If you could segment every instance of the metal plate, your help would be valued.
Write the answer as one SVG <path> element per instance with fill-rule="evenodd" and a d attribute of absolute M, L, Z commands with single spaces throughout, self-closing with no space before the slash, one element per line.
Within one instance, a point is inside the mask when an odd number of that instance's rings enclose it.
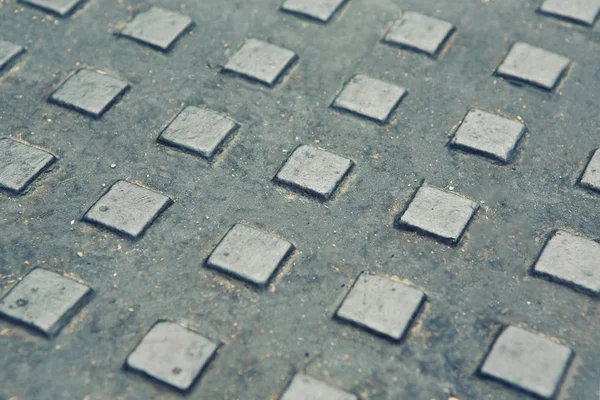
<path fill-rule="evenodd" d="M 77 279 L 94 289 L 95 297 L 51 340 L 0 319 L 1 371 L 0 399 L 177 399 L 180 392 L 121 368 L 130 352 L 158 320 L 172 320 L 222 345 L 189 394 L 190 398 L 225 399 L 279 399 L 298 372 L 363 399 L 531 399 L 529 395 L 476 373 L 498 333 L 507 325 L 520 327 L 571 348 L 575 356 L 558 391 L 557 399 L 598 399 L 600 325 L 598 298 L 555 281 L 532 275 L 532 267 L 552 232 L 562 229 L 591 239 L 600 238 L 599 195 L 577 184 L 593 150 L 600 147 L 598 117 L 600 27 L 571 24 L 537 11 L 542 1 L 406 0 L 348 0 L 325 24 L 281 10 L 282 0 L 87 0 L 62 19 L 15 0 L 0 1 L 1 39 L 27 48 L 0 72 L 0 133 L 50 152 L 59 159 L 19 197 L 0 197 L 0 297 L 36 266 Z M 335 319 L 333 314 L 362 270 L 397 279 L 427 294 L 427 300 L 402 341 L 395 343 Z M 296 249 L 263 289 L 205 268 L 205 262 L 226 231 L 239 222 L 292 242 Z M 403 211 L 421 181 L 479 202 L 480 208 L 456 247 L 416 233 L 395 228 L 394 219 Z M 171 196 L 174 203 L 135 241 L 80 221 L 85 213 L 113 183 L 122 180 Z M 304 143 L 352 160 L 356 165 L 326 203 L 277 185 L 272 180 L 293 150 Z M 470 108 L 521 120 L 527 129 L 507 166 L 448 147 L 448 141 Z M 156 142 L 167 123 L 188 105 L 209 109 L 241 124 L 212 163 Z M 48 97 L 74 72 L 89 66 L 129 84 L 131 88 L 97 120 L 49 102 Z M 553 91 L 513 84 L 493 74 L 517 41 L 573 60 Z M 331 107 L 343 86 L 358 74 L 405 88 L 409 93 L 384 125 Z M 403 12 L 415 12 L 453 23 L 456 29 L 436 58 L 381 43 L 385 34 Z M 297 57 L 272 87 L 221 70 L 247 39 L 256 39 L 293 52 Z M 130 20 L 154 6 L 186 15 L 194 22 L 168 51 L 162 52 L 118 35 Z"/>

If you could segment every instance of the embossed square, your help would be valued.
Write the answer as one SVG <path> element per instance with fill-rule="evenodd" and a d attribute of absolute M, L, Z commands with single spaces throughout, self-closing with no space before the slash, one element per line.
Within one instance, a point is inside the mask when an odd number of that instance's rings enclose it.
<path fill-rule="evenodd" d="M 356 396 L 304 374 L 298 373 L 300 374 L 295 375 L 292 381 L 280 399 L 281 400 L 359 400 Z"/>
<path fill-rule="evenodd" d="M 509 326 L 497 338 L 480 369 L 480 375 L 494 379 L 528 392 L 546 400 L 553 399 L 570 363 L 573 353 L 570 348 L 539 336 L 535 334 L 516 327 Z"/>
<path fill-rule="evenodd" d="M 25 51 L 22 46 L 1 40 L 0 41 L 0 70 L 2 70 L 8 65 L 20 54 Z"/>
<path fill-rule="evenodd" d="M 297 57 L 294 52 L 256 39 L 248 39 L 244 44 L 229 60 L 222 70 L 236 73 L 243 76 L 260 82 L 272 87 L 283 73 L 290 67 Z"/>
<path fill-rule="evenodd" d="M 523 83 L 533 85 L 549 91 L 553 90 L 557 85 L 571 63 L 571 61 L 567 58 L 540 48 L 535 47 L 526 43 L 518 42 L 513 45 L 508 54 L 496 70 L 496 75 L 507 79 L 516 83 Z"/>
<path fill-rule="evenodd" d="M 407 94 L 407 92 L 404 88 L 359 74 L 353 77 L 344 87 L 332 104 L 333 107 L 347 111 L 376 121 L 381 123 L 385 123 L 393 111 Z"/>
<path fill-rule="evenodd" d="M 450 142 L 451 146 L 475 153 L 484 155 L 504 163 L 510 162 L 511 157 L 519 141 L 527 129 L 522 123 L 492 114 L 477 109 L 473 109 L 468 112 Z"/>
<path fill-rule="evenodd" d="M 56 157 L 48 152 L 39 149 L 8 138 L 0 138 L 0 188 L 8 191 L 14 194 L 22 194 L 33 181 L 49 166 L 56 161 Z"/>
<path fill-rule="evenodd" d="M 533 268 L 533 273 L 572 286 L 596 296 L 600 296 L 600 244 L 590 239 L 561 230 L 557 230 L 547 242 Z"/>
<path fill-rule="evenodd" d="M 55 91 L 50 96 L 49 101 L 80 112 L 93 117 L 98 118 L 104 114 L 129 88 L 129 84 L 100 71 L 85 68 L 80 70 L 70 77 Z"/>
<path fill-rule="evenodd" d="M 35 268 L 10 290 L 0 301 L 0 315 L 27 326 L 34 328 L 49 337 L 55 337 L 71 319 L 88 301 L 93 291 L 87 286 L 57 273 L 40 268 Z"/>
<path fill-rule="evenodd" d="M 364 272 L 358 278 L 336 313 L 337 317 L 394 340 L 401 340 L 410 326 L 411 322 L 425 299 L 424 293 L 401 283 L 378 275 L 374 275 Z"/>
<path fill-rule="evenodd" d="M 86 213 L 83 220 L 103 227 L 134 239 L 139 238 L 159 215 L 170 206 L 173 202 L 169 197 L 149 189 L 124 181 L 116 181 Z"/>
<path fill-rule="evenodd" d="M 313 196 L 323 201 L 330 199 L 338 187 L 350 171 L 354 164 L 353 161 L 315 147 L 306 145 L 301 145 L 293 152 L 277 173 L 274 179 L 275 182 L 308 195 Z"/>
<path fill-rule="evenodd" d="M 600 0 L 545 0 L 541 5 L 538 10 L 542 13 L 590 26 L 593 26 L 600 12 Z"/>
<path fill-rule="evenodd" d="M 157 7 L 153 7 L 135 16 L 135 18 L 127 24 L 120 34 L 156 48 L 163 51 L 167 51 L 192 23 L 192 19 L 188 17 L 175 12 Z"/>
<path fill-rule="evenodd" d="M 224 272 L 260 286 L 265 286 L 279 267 L 294 249 L 293 245 L 287 241 L 270 234 L 242 224 L 236 224 L 230 229 L 211 254 L 207 261 L 207 266 Z"/>
<path fill-rule="evenodd" d="M 400 19 L 395 22 L 383 39 L 384 42 L 412 50 L 424 53 L 430 56 L 435 57 L 454 31 L 455 27 L 451 23 L 435 18 L 430 17 L 419 13 L 411 12 L 405 12 Z"/>
<path fill-rule="evenodd" d="M 19 0 L 20 2 L 34 6 L 49 12 L 51 12 L 62 17 L 69 15 L 76 7 L 83 3 L 84 0 Z"/>
<path fill-rule="evenodd" d="M 236 122 L 223 115 L 212 111 L 191 106 L 189 106 L 182 110 L 177 116 L 163 131 L 159 137 L 159 142 L 196 154 L 207 159 L 211 159 L 225 141 L 239 126 Z"/>
<path fill-rule="evenodd" d="M 324 22 L 328 22 L 338 9 L 340 9 L 347 0 L 287 0 L 282 4 L 281 9 L 285 11 L 302 15 Z"/>
<path fill-rule="evenodd" d="M 418 190 L 406 209 L 400 216 L 397 222 L 400 228 L 410 229 L 429 234 L 445 242 L 452 244 L 458 243 L 462 235 L 473 216 L 479 208 L 478 204 L 471 200 L 455 193 L 448 192 L 429 185 L 423 184 Z"/>
<path fill-rule="evenodd" d="M 140 372 L 177 389 L 181 391 L 187 391 L 198 379 L 202 371 L 209 363 L 216 353 L 219 345 L 200 335 L 176 323 L 165 321 L 159 321 L 151 329 L 128 357 L 126 363 L 128 368 Z"/>

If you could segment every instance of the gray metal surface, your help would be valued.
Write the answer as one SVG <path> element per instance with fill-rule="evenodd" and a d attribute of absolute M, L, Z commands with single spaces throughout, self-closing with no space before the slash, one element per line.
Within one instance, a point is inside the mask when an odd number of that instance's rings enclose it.
<path fill-rule="evenodd" d="M 509 324 L 573 349 L 574 357 L 557 392 L 556 399 L 597 400 L 600 369 L 598 297 L 532 274 L 532 268 L 551 233 L 559 228 L 591 239 L 600 238 L 599 195 L 577 184 L 593 150 L 600 147 L 598 117 L 600 27 L 572 24 L 537 11 L 542 1 L 406 0 L 348 0 L 326 24 L 280 10 L 282 0 L 87 0 L 63 19 L 16 0 L 0 1 L 0 39 L 26 48 L 0 72 L 0 136 L 15 138 L 56 155 L 58 160 L 29 186 L 24 196 L 0 196 L 0 297 L 36 266 L 79 280 L 94 290 L 95 295 L 52 340 L 0 318 L 0 399 L 178 399 L 181 392 L 124 368 L 127 357 L 158 320 L 171 320 L 222 346 L 186 395 L 194 399 L 279 399 L 298 372 L 363 399 L 531 400 L 527 392 L 481 376 L 477 371 L 500 331 Z M 362 270 L 395 278 L 428 294 L 402 342 L 396 343 L 334 318 L 335 312 Z M 265 288 L 259 288 L 205 267 L 205 262 L 226 231 L 235 223 L 244 223 L 292 242 L 297 249 Z M 433 238 L 397 228 L 394 223 L 422 181 L 476 201 L 481 206 L 457 245 L 449 246 Z M 85 213 L 113 183 L 121 180 L 151 188 L 175 200 L 138 240 L 132 240 L 81 220 Z M 274 175 L 300 144 L 316 146 L 356 163 L 330 200 L 320 202 L 272 182 Z M 508 166 L 450 148 L 447 142 L 468 111 L 474 108 L 520 120 L 528 127 Z M 240 129 L 211 161 L 159 144 L 156 140 L 168 122 L 187 105 L 210 109 L 240 123 Z M 84 67 L 100 70 L 132 86 L 98 119 L 47 101 L 50 95 L 73 73 Z M 526 43 L 573 61 L 552 91 L 511 83 L 494 74 L 514 43 Z M 330 107 L 346 83 L 359 74 L 404 88 L 410 93 L 382 124 Z M 457 28 L 436 58 L 382 43 L 383 36 L 404 11 L 418 12 L 450 23 Z M 250 37 L 289 50 L 298 57 L 271 87 L 221 70 Z M 118 35 L 129 21 L 154 5 L 190 17 L 194 24 L 165 52 Z"/>

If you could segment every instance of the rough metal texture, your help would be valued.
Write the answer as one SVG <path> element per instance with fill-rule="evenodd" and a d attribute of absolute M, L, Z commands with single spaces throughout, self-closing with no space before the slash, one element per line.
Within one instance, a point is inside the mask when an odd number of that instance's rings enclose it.
<path fill-rule="evenodd" d="M 292 244 L 284 240 L 269 234 L 241 224 L 235 224 L 211 254 L 207 261 L 207 266 L 211 267 L 244 279 L 260 286 L 265 286 L 277 269 L 294 248 Z"/>
<path fill-rule="evenodd" d="M 384 37 L 385 42 L 425 53 L 431 56 L 436 56 L 443 45 L 455 29 L 451 23 L 427 16 L 419 13 L 411 12 L 405 12 L 393 25 Z"/>
<path fill-rule="evenodd" d="M 121 35 L 129 37 L 164 51 L 168 50 L 176 40 L 192 23 L 192 19 L 188 17 L 175 12 L 156 7 L 152 8 L 139 14 L 121 31 Z"/>
<path fill-rule="evenodd" d="M 533 268 L 534 272 L 589 292 L 597 296 L 600 295 L 600 244 L 592 240 L 577 236 L 567 232 L 558 230 L 545 246 Z"/>
<path fill-rule="evenodd" d="M 352 112 L 365 117 L 373 119 L 379 122 L 386 122 L 390 115 L 407 93 L 406 89 L 363 75 L 356 75 L 346 84 L 340 94 L 337 96 L 332 105 L 334 107 Z"/>
<path fill-rule="evenodd" d="M 163 143 L 172 146 L 180 148 L 208 159 L 212 158 L 222 144 L 239 126 L 237 123 L 227 117 L 211 111 L 191 106 L 188 106 L 169 124 L 161 134 L 158 140 Z"/>
<path fill-rule="evenodd" d="M 425 298 L 424 294 L 418 290 L 384 277 L 363 272 L 358 278 L 336 313 L 337 317 L 366 328 L 394 340 L 400 340 L 404 335 L 410 324 Z"/>
<path fill-rule="evenodd" d="M 285 0 L 281 7 L 282 10 L 306 16 L 326 23 L 334 14 L 347 0 Z"/>
<path fill-rule="evenodd" d="M 0 316 L 4 317 L 34 328 L 50 337 L 56 336 L 86 302 L 92 293 L 90 288 L 73 280 L 53 272 L 40 268 L 36 268 L 29 273 L 10 291 L 0 300 Z"/>
<path fill-rule="evenodd" d="M 52 154 L 28 145 L 6 138 L 0 138 L 0 189 L 6 190 L 16 194 L 23 193 L 30 183 L 38 177 L 43 171 L 46 168 L 56 160 Z"/>
<path fill-rule="evenodd" d="M 509 162 L 517 144 L 526 130 L 525 126 L 521 123 L 479 110 L 471 110 L 464 118 L 458 129 L 450 142 L 451 145 L 469 151 L 480 153 L 505 163 Z"/>
<path fill-rule="evenodd" d="M 65 16 L 69 14 L 80 4 L 85 0 L 18 0 L 23 3 L 31 5 L 56 14 L 60 16 Z"/>
<path fill-rule="evenodd" d="M 532 396 L 477 375 L 476 371 L 502 325 L 523 326 L 573 349 L 576 355 L 556 399 L 598 399 L 600 325 L 598 299 L 529 273 L 550 232 L 561 228 L 589 238 L 600 238 L 598 215 L 599 195 L 575 185 L 592 149 L 599 148 L 598 113 L 600 36 L 597 29 L 566 23 L 536 12 L 541 1 L 407 0 L 351 0 L 327 23 L 314 22 L 279 10 L 283 0 L 88 0 L 70 18 L 47 18 L 44 12 L 12 0 L 4 0 L 0 9 L 2 39 L 28 48 L 0 77 L 0 133 L 55 153 L 60 159 L 26 196 L 0 198 L 0 297 L 35 265 L 76 277 L 95 289 L 96 297 L 52 340 L 31 334 L 10 321 L 0 320 L 0 397 L 7 399 L 180 399 L 180 392 L 122 368 L 127 356 L 158 319 L 177 320 L 223 347 L 189 394 L 188 399 L 232 400 L 279 399 L 298 370 L 365 400 L 432 399 L 532 400 Z M 362 270 L 408 280 L 428 297 L 404 341 L 394 343 L 334 319 L 335 309 Z M 226 231 L 239 221 L 290 241 L 298 248 L 265 291 L 202 266 Z M 172 196 L 176 202 L 135 242 L 79 221 L 86 210 L 113 182 L 120 180 L 134 181 Z M 406 206 L 421 180 L 479 202 L 481 207 L 460 243 L 455 248 L 412 232 L 394 229 L 393 219 Z M 453 127 L 472 107 L 524 119 L 529 132 L 508 167 L 448 147 Z M 319 202 L 272 183 L 272 178 L 294 149 L 303 142 L 355 161 L 355 168 L 329 202 Z M 212 164 L 156 143 L 162 128 L 187 105 L 203 107 L 233 118 L 242 126 Z M 93 66 L 132 84 L 132 88 L 102 118 L 94 119 L 46 102 L 48 96 L 79 64 Z M 516 85 L 492 75 L 514 41 L 526 42 L 572 59 L 574 64 L 554 92 Z M 410 93 L 384 126 L 328 107 L 348 80 L 360 73 L 406 88 Z M 441 61 L 380 43 L 390 24 L 406 9 L 452 22 L 458 30 Z M 272 88 L 219 72 L 246 38 L 256 38 L 297 52 L 298 60 L 281 81 Z M 123 25 L 153 5 L 190 16 L 196 25 L 165 54 L 116 35 Z"/>
<path fill-rule="evenodd" d="M 337 388 L 317 380 L 304 374 L 297 374 L 292 381 L 280 400 L 357 400 L 357 397 L 349 393 L 343 391 Z"/>
<path fill-rule="evenodd" d="M 161 320 L 154 325 L 128 357 L 126 363 L 127 367 L 146 374 L 162 382 L 172 386 L 182 391 L 187 391 L 199 377 L 200 373 L 207 365 L 216 352 L 218 345 L 178 324 Z"/>
<path fill-rule="evenodd" d="M 509 52 L 496 71 L 496 75 L 518 82 L 528 83 L 544 89 L 551 90 L 555 88 L 571 62 L 568 58 L 528 44 L 518 42 L 513 45 Z"/>
<path fill-rule="evenodd" d="M 351 169 L 353 165 L 353 161 L 312 146 L 302 145 L 296 148 L 277 173 L 274 180 L 278 183 L 299 191 L 316 197 L 322 200 L 329 200 Z"/>
<path fill-rule="evenodd" d="M 19 45 L 0 40 L 0 70 L 4 69 L 17 55 L 24 51 L 23 47 Z"/>
<path fill-rule="evenodd" d="M 116 181 L 86 213 L 82 220 L 93 223 L 135 239 L 140 237 L 156 218 L 174 202 L 169 197 L 146 188 L 124 181 Z"/>
<path fill-rule="evenodd" d="M 87 69 L 81 69 L 72 76 L 67 79 L 56 91 L 52 93 L 49 99 L 50 101 L 64 106 L 94 117 L 98 118 L 103 115 L 117 99 L 129 88 L 129 84 L 98 71 Z"/>
<path fill-rule="evenodd" d="M 243 45 L 229 60 L 224 66 L 224 70 L 234 72 L 254 80 L 273 86 L 279 78 L 290 66 L 296 58 L 295 52 L 255 39 L 247 39 Z"/>
<path fill-rule="evenodd" d="M 593 25 L 600 11 L 600 0 L 544 0 L 539 9 L 540 12 L 568 20 L 588 25 Z"/>
<path fill-rule="evenodd" d="M 473 201 L 457 194 L 449 192 L 424 184 L 418 190 L 404 212 L 399 216 L 398 223 L 400 227 L 405 228 L 418 230 L 424 233 L 433 235 L 443 241 L 455 244 L 459 241 L 471 219 L 480 206 Z"/>
<path fill-rule="evenodd" d="M 496 379 L 532 393 L 544 399 L 552 399 L 571 361 L 572 355 L 572 350 L 565 346 L 541 337 L 535 334 L 516 327 L 508 326 L 500 335 L 494 343 L 479 372 L 484 376 Z"/>

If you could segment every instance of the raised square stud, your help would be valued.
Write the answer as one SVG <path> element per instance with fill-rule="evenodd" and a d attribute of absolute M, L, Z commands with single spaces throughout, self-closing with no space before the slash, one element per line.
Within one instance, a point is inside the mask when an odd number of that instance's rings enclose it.
<path fill-rule="evenodd" d="M 103 227 L 134 239 L 139 238 L 158 216 L 170 206 L 173 202 L 169 197 L 149 189 L 124 181 L 116 181 L 86 213 L 83 220 Z"/>
<path fill-rule="evenodd" d="M 405 96 L 408 92 L 403 88 L 360 74 L 354 76 L 344 87 L 340 93 L 335 99 L 332 105 L 333 107 L 351 112 L 371 119 L 381 123 L 385 123 L 393 111 Z"/>
<path fill-rule="evenodd" d="M 120 34 L 156 48 L 163 51 L 167 51 L 172 45 L 192 23 L 192 19 L 190 17 L 171 11 L 157 7 L 153 7 L 148 10 L 139 14 L 130 22 L 125 27 Z"/>
<path fill-rule="evenodd" d="M 409 229 L 432 235 L 444 242 L 452 244 L 458 243 L 468 224 L 479 207 L 477 203 L 465 197 L 424 184 L 418 190 L 406 209 L 397 221 L 400 228 Z"/>
<path fill-rule="evenodd" d="M 509 162 L 517 144 L 526 130 L 525 126 L 521 123 L 502 117 L 479 110 L 474 109 L 468 112 L 450 142 L 450 145 L 471 152 L 478 153 L 505 163 Z"/>
<path fill-rule="evenodd" d="M 281 400 L 359 400 L 356 396 L 318 380 L 304 374 L 300 373 L 295 375 L 290 384 L 280 399 Z"/>
<path fill-rule="evenodd" d="M 339 318 L 396 341 L 401 340 L 404 336 L 425 298 L 425 294 L 418 290 L 384 277 L 363 272 L 358 278 L 335 314 Z"/>
<path fill-rule="evenodd" d="M 22 46 L 1 40 L 0 41 L 0 70 L 4 69 L 8 64 L 20 54 L 25 50 Z"/>
<path fill-rule="evenodd" d="M 69 78 L 55 91 L 51 95 L 49 100 L 55 103 L 93 117 L 98 118 L 109 109 L 112 104 L 116 102 L 121 95 L 129 88 L 129 84 L 99 71 L 88 69 L 81 69 Z"/>
<path fill-rule="evenodd" d="M 140 372 L 177 389 L 181 391 L 187 391 L 198 379 L 203 369 L 208 365 L 218 349 L 219 345 L 196 333 L 176 323 L 164 321 L 159 321 L 151 329 L 128 357 L 126 361 L 126 366 L 131 369 Z"/>
<path fill-rule="evenodd" d="M 418 13 L 412 12 L 405 12 L 400 19 L 396 21 L 384 37 L 383 41 L 387 43 L 424 53 L 433 57 L 435 57 L 456 28 L 450 23 Z"/>
<path fill-rule="evenodd" d="M 595 149 L 579 181 L 579 184 L 582 186 L 595 191 L 600 192 L 600 153 L 599 149 Z"/>
<path fill-rule="evenodd" d="M 540 12 L 545 14 L 590 26 L 594 25 L 600 11 L 600 0 L 545 0 L 539 8 Z"/>
<path fill-rule="evenodd" d="M 572 349 L 519 328 L 510 326 L 502 332 L 493 345 L 480 369 L 480 374 L 485 377 L 491 378 L 513 386 L 544 399 L 553 399 L 568 368 L 573 354 Z"/>
<path fill-rule="evenodd" d="M 50 165 L 56 160 L 56 157 L 49 153 L 44 151 L 8 138 L 0 138 L 0 189 L 6 190 L 15 194 L 22 194 L 33 181 Z"/>
<path fill-rule="evenodd" d="M 282 10 L 302 15 L 324 22 L 328 22 L 335 13 L 347 0 L 285 0 L 281 7 Z"/>
<path fill-rule="evenodd" d="M 239 126 L 236 122 L 222 115 L 212 111 L 191 106 L 189 106 L 182 110 L 177 116 L 163 131 L 159 137 L 159 142 L 187 151 L 208 159 L 211 159 L 230 134 L 232 134 Z"/>
<path fill-rule="evenodd" d="M 20 2 L 31 5 L 60 16 L 66 16 L 72 12 L 77 6 L 83 2 L 83 0 L 20 0 Z"/>
<path fill-rule="evenodd" d="M 293 245 L 287 241 L 272 235 L 242 224 L 236 224 L 230 229 L 211 254 L 206 262 L 207 266 L 227 273 L 259 286 L 265 286 L 279 267 L 291 253 L 294 249 Z"/>
<path fill-rule="evenodd" d="M 302 193 L 315 197 L 323 201 L 330 199 L 335 191 L 350 171 L 354 164 L 353 161 L 336 155 L 332 153 L 307 145 L 302 145 L 297 147 L 277 173 L 274 179 L 276 183 L 287 186 Z"/>
<path fill-rule="evenodd" d="M 523 83 L 533 85 L 550 91 L 555 88 L 569 66 L 571 62 L 568 58 L 550 52 L 530 45 L 525 43 L 518 42 L 513 45 L 508 54 L 496 70 L 495 74 L 502 77 L 519 84 Z"/>
<path fill-rule="evenodd" d="M 533 273 L 572 286 L 596 296 L 600 296 L 600 244 L 590 239 L 575 235 L 559 229 L 546 244 L 533 268 Z"/>
<path fill-rule="evenodd" d="M 40 268 L 36 268 L 29 273 L 6 294 L 0 301 L 0 315 L 16 322 L 35 329 L 50 337 L 56 336 L 71 319 L 87 302 L 92 294 L 93 290 L 87 286 L 53 272 Z"/>
<path fill-rule="evenodd" d="M 222 69 L 233 72 L 268 85 L 273 86 L 279 78 L 291 65 L 295 61 L 296 57 L 295 53 L 289 50 L 255 39 L 248 39 L 244 44 L 229 60 Z"/>

